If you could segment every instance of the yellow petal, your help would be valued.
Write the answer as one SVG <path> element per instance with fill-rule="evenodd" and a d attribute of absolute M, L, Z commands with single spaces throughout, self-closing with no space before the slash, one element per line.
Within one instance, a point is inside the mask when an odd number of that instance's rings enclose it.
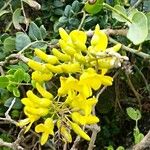
<path fill-rule="evenodd" d="M 50 71 L 54 73 L 62 73 L 63 71 L 61 65 L 59 65 L 55 66 L 50 64 L 46 64 L 46 66 L 49 70 Z"/>
<path fill-rule="evenodd" d="M 42 144 L 40 145 L 44 145 L 47 141 L 49 136 L 50 135 L 45 132 L 43 132 L 41 138 L 40 143 Z"/>
<path fill-rule="evenodd" d="M 82 137 L 83 138 L 88 141 L 90 141 L 90 137 L 82 130 L 78 124 L 71 122 L 70 123 L 71 127 L 75 133 Z"/>
<path fill-rule="evenodd" d="M 60 131 L 65 140 L 70 143 L 72 142 L 72 136 L 71 135 L 67 130 L 65 126 L 61 126 L 61 127 Z"/>
<path fill-rule="evenodd" d="M 66 62 L 67 60 L 67 62 L 71 60 L 71 59 L 70 55 L 65 54 L 60 52 L 60 51 L 55 48 L 53 48 L 52 51 L 53 55 L 54 55 L 61 61 Z"/>
<path fill-rule="evenodd" d="M 20 120 L 18 123 L 18 126 L 22 127 L 26 125 L 30 122 L 29 118 L 25 118 L 27 119 Z"/>
<path fill-rule="evenodd" d="M 71 117 L 73 121 L 81 125 L 85 125 L 86 123 L 86 117 L 81 115 L 81 114 L 77 112 L 73 112 L 72 114 L 71 112 Z"/>
<path fill-rule="evenodd" d="M 67 33 L 63 28 L 59 28 L 59 33 L 62 40 L 67 41 L 70 39 L 69 35 Z"/>
<path fill-rule="evenodd" d="M 44 98 L 51 99 L 53 98 L 53 95 L 44 88 L 38 83 L 36 83 L 36 87 L 38 91 Z"/>
<path fill-rule="evenodd" d="M 45 129 L 44 124 L 38 124 L 40 125 L 36 125 L 35 130 L 37 133 L 44 132 L 45 132 Z"/>

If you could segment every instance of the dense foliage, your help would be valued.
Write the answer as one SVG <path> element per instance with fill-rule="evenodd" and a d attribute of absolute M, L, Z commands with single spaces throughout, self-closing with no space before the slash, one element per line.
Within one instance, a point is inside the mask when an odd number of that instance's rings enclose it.
<path fill-rule="evenodd" d="M 73 149 L 90 150 L 94 149 L 94 143 L 96 150 L 103 149 L 111 150 L 138 149 L 138 145 L 150 129 L 150 86 L 149 81 L 150 61 L 150 1 L 148 0 L 47 0 L 1 0 L 0 9 L 0 80 L 0 149 L 4 150 L 15 149 L 61 149 L 68 150 Z M 150 146 L 150 144 L 144 144 L 143 149 Z"/>

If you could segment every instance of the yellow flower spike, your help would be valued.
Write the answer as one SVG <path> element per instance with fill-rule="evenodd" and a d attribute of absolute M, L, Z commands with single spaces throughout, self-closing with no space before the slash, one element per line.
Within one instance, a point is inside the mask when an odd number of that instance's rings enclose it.
<path fill-rule="evenodd" d="M 71 56 L 73 56 L 76 52 L 76 51 L 72 46 L 68 46 L 68 44 L 64 41 L 60 39 L 59 42 L 59 44 L 63 52 Z"/>
<path fill-rule="evenodd" d="M 32 80 L 34 80 L 38 82 L 47 81 L 49 81 L 53 76 L 53 74 L 51 72 L 47 73 L 42 73 L 38 71 L 34 71 L 32 74 Z"/>
<path fill-rule="evenodd" d="M 52 119 L 51 118 L 47 118 L 44 123 L 43 125 L 42 123 L 38 125 L 35 127 L 35 131 L 38 133 L 42 132 L 41 140 L 40 141 L 41 145 L 43 145 L 47 142 L 49 135 L 54 135 L 54 130 L 53 132 L 54 128 L 54 124 Z"/>
<path fill-rule="evenodd" d="M 86 45 L 85 45 L 87 38 L 87 36 L 85 32 L 77 30 L 73 30 L 69 35 L 70 36 L 72 41 L 78 52 L 81 51 L 85 51 L 86 49 Z"/>
<path fill-rule="evenodd" d="M 36 87 L 38 91 L 44 98 L 51 99 L 53 98 L 53 95 L 50 93 L 38 83 L 36 83 Z"/>
<path fill-rule="evenodd" d="M 87 118 L 86 117 L 81 115 L 81 114 L 77 112 L 73 112 L 72 114 L 71 112 L 71 117 L 73 121 L 77 123 L 77 124 L 84 125 L 86 124 L 86 120 Z"/>
<path fill-rule="evenodd" d="M 51 64 L 57 64 L 59 62 L 56 56 L 50 55 L 48 55 L 39 49 L 35 49 L 35 53 L 38 57 L 46 62 L 50 63 Z"/>
<path fill-rule="evenodd" d="M 81 67 L 79 63 L 74 63 L 70 64 L 62 64 L 61 66 L 64 73 L 74 73 L 81 72 Z"/>
<path fill-rule="evenodd" d="M 25 114 L 29 114 L 38 116 L 42 117 L 47 115 L 49 111 L 47 108 L 41 108 L 43 107 L 35 108 L 27 106 L 25 106 L 24 109 Z"/>
<path fill-rule="evenodd" d="M 49 70 L 50 71 L 54 73 L 63 73 L 63 71 L 61 65 L 59 65 L 55 66 L 50 64 L 46 64 L 46 66 Z"/>
<path fill-rule="evenodd" d="M 92 46 L 96 48 L 94 49 L 96 52 L 101 51 L 105 51 L 107 47 L 108 43 L 108 39 L 106 34 L 102 31 L 100 29 L 99 25 L 96 25 L 95 29 L 94 34 L 91 40 L 91 46 Z"/>
<path fill-rule="evenodd" d="M 27 96 L 31 101 L 37 105 L 39 105 L 39 107 L 49 107 L 51 105 L 52 101 L 46 98 L 40 98 L 34 94 L 31 90 L 28 90 L 26 94 L 27 94 Z"/>
<path fill-rule="evenodd" d="M 72 128 L 74 132 L 83 138 L 88 141 L 90 141 L 90 137 L 81 129 L 79 125 L 70 121 L 71 128 Z"/>
<path fill-rule="evenodd" d="M 71 56 L 60 52 L 58 49 L 54 48 L 52 50 L 53 55 L 55 55 L 60 61 L 67 62 L 71 60 Z"/>
<path fill-rule="evenodd" d="M 70 36 L 68 34 L 63 28 L 59 28 L 59 32 L 61 39 L 67 42 L 69 39 L 70 41 Z"/>

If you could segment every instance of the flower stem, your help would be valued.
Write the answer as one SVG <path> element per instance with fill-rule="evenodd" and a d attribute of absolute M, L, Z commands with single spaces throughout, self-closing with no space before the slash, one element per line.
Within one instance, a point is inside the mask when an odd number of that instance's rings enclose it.
<path fill-rule="evenodd" d="M 108 9 L 116 13 L 129 22 L 132 23 L 132 21 L 125 15 L 124 14 L 113 7 L 107 4 L 108 3 L 103 3 L 103 6 Z"/>

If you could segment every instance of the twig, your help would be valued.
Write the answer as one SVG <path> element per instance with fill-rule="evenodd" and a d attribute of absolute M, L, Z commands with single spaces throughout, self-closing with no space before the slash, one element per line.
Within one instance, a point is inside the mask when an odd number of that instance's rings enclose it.
<path fill-rule="evenodd" d="M 126 50 L 127 51 L 137 55 L 145 59 L 149 59 L 148 60 L 150 59 L 150 55 L 142 52 L 139 52 L 138 50 L 130 48 L 122 44 L 122 49 Z M 112 38 L 110 37 L 109 36 L 109 41 L 112 43 L 117 44 L 120 42 L 118 42 Z"/>
<path fill-rule="evenodd" d="M 76 148 L 80 141 L 80 136 L 77 136 L 70 150 L 79 150 Z"/>
<path fill-rule="evenodd" d="M 24 129 L 22 129 L 19 133 L 17 138 L 15 142 L 11 143 L 10 143 L 3 141 L 0 137 L 0 147 L 3 146 L 9 147 L 10 148 L 14 150 L 24 150 L 24 148 L 19 145 L 22 139 L 22 135 L 24 134 Z"/>
<path fill-rule="evenodd" d="M 80 30 L 84 22 L 86 17 L 87 17 L 87 15 L 83 9 L 82 13 L 83 11 L 83 16 L 79 26 L 78 29 L 79 30 Z"/>
<path fill-rule="evenodd" d="M 18 123 L 14 120 L 13 121 L 9 115 L 9 113 L 13 106 L 16 100 L 16 98 L 14 98 L 11 104 L 8 109 L 5 113 L 5 118 L 1 118 L 0 116 L 0 120 L 7 121 L 11 123 L 16 125 L 16 127 Z"/>

